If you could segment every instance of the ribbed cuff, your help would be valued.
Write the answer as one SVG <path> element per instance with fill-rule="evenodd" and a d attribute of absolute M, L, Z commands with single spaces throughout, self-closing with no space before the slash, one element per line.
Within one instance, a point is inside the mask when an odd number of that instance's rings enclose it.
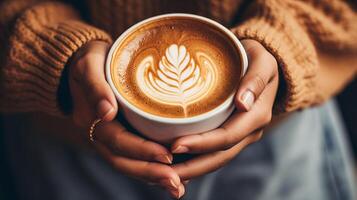
<path fill-rule="evenodd" d="M 311 42 L 305 32 L 300 28 L 298 24 L 294 24 L 293 20 L 289 22 L 291 24 L 285 24 L 285 22 L 277 23 L 279 22 L 271 23 L 267 21 L 268 17 L 260 17 L 262 18 L 252 19 L 247 21 L 243 24 L 232 29 L 232 32 L 240 39 L 252 39 L 260 42 L 276 59 L 278 61 L 280 73 L 280 80 L 278 92 L 275 102 L 274 109 L 274 113 L 288 112 L 309 106 L 318 98 L 314 88 L 314 80 L 316 72 L 317 62 L 316 53 Z"/>
<path fill-rule="evenodd" d="M 1 96 L 0 110 L 7 112 L 16 112 L 39 111 L 45 112 L 52 115 L 63 115 L 59 108 L 57 92 L 63 69 L 71 56 L 82 46 L 86 43 L 92 40 L 100 40 L 110 43 L 111 39 L 109 35 L 102 31 L 84 23 L 78 20 L 76 14 L 67 6 L 57 3 L 40 6 L 25 13 L 17 22 L 9 43 L 10 47 L 7 63 L 1 71 L 2 75 L 1 80 L 2 84 L 0 92 Z M 59 16 L 48 16 L 46 13 L 54 14 Z M 70 19 L 61 19 L 61 15 Z M 60 19 L 57 23 L 56 19 Z"/>

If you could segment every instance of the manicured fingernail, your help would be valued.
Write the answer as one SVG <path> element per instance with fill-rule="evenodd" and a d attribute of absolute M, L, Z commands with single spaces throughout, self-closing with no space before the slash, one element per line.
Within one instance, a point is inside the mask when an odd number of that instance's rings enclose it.
<path fill-rule="evenodd" d="M 180 199 L 184 194 L 184 192 L 185 190 L 183 185 L 182 185 L 178 187 L 180 188 L 179 189 L 178 192 L 179 190 L 178 194 L 177 199 Z"/>
<path fill-rule="evenodd" d="M 160 184 L 165 187 L 170 189 L 170 191 L 174 191 L 179 189 L 177 185 L 176 185 L 172 179 L 165 179 L 161 181 L 160 180 Z"/>
<path fill-rule="evenodd" d="M 174 198 L 179 199 L 178 195 L 179 197 L 179 191 L 177 190 L 170 190 L 171 196 Z"/>
<path fill-rule="evenodd" d="M 155 161 L 156 160 L 159 162 L 168 164 L 172 164 L 173 157 L 170 155 L 159 155 L 155 157 Z"/>
<path fill-rule="evenodd" d="M 249 110 L 253 105 L 255 100 L 254 93 L 249 90 L 246 90 L 241 96 L 241 101 L 247 110 Z"/>
<path fill-rule="evenodd" d="M 172 150 L 172 152 L 177 154 L 181 153 L 185 153 L 189 151 L 190 150 L 186 147 L 184 146 L 177 146 L 176 148 Z"/>
<path fill-rule="evenodd" d="M 105 119 L 114 109 L 114 107 L 106 100 L 101 100 L 97 105 L 97 117 L 103 120 L 105 120 Z"/>
<path fill-rule="evenodd" d="M 180 186 L 178 190 L 170 190 L 170 192 L 173 197 L 177 199 L 179 199 L 183 196 L 184 192 L 184 187 L 182 186 Z"/>

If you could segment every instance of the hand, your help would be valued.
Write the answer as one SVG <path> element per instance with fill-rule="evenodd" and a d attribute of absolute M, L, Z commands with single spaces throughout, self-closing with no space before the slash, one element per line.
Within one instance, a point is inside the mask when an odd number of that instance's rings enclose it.
<path fill-rule="evenodd" d="M 69 82 L 73 103 L 73 112 L 72 116 L 75 124 L 83 129 L 84 137 L 88 138 L 88 130 L 94 120 L 99 119 L 103 120 L 97 126 L 95 130 L 95 138 L 94 147 L 117 169 L 125 174 L 163 187 L 170 192 L 171 196 L 178 197 L 183 195 L 184 191 L 184 187 L 175 171 L 167 165 L 172 162 L 172 154 L 163 146 L 157 143 L 146 140 L 129 132 L 117 121 L 112 121 L 116 116 L 118 108 L 117 102 L 113 93 L 105 78 L 104 72 L 105 60 L 109 47 L 108 43 L 97 41 L 93 41 L 84 46 L 73 56 L 69 66 Z"/>
<path fill-rule="evenodd" d="M 220 128 L 202 134 L 186 136 L 180 138 L 173 142 L 172 149 L 172 153 L 187 153 L 204 154 L 185 162 L 174 165 L 173 167 L 180 177 L 182 181 L 191 179 L 213 171 L 223 166 L 232 159 L 243 149 L 248 145 L 259 140 L 262 135 L 264 127 L 270 122 L 272 115 L 272 109 L 278 86 L 278 68 L 276 60 L 261 44 L 253 40 L 243 40 L 242 43 L 247 53 L 249 61 L 249 67 L 247 73 L 242 80 L 240 84 L 236 95 L 235 102 L 237 110 Z"/>

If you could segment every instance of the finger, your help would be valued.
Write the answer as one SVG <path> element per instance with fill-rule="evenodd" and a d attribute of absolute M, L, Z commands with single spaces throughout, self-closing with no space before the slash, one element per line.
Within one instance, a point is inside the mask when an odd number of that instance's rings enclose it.
<path fill-rule="evenodd" d="M 73 109 L 72 117 L 76 125 L 82 128 L 88 129 L 89 126 L 90 128 L 90 123 L 92 123 L 93 119 L 93 115 L 94 115 L 91 107 L 88 103 L 86 98 L 86 94 L 84 92 L 78 85 L 74 84 L 72 84 L 70 88 L 72 97 Z"/>
<path fill-rule="evenodd" d="M 117 111 L 117 103 L 114 95 L 110 87 L 106 81 L 104 72 L 105 60 L 108 49 L 108 44 L 101 42 L 92 42 L 86 48 L 87 53 L 84 53 L 82 57 L 79 58 L 70 70 L 70 84 L 78 85 L 82 90 L 84 94 L 85 99 L 88 103 L 92 111 L 94 111 L 91 116 L 92 120 L 97 119 L 101 119 L 104 121 L 108 121 L 112 120 L 115 116 Z"/>
<path fill-rule="evenodd" d="M 146 140 L 146 139 L 133 134 L 127 131 L 120 123 L 116 122 L 111 122 L 97 125 L 95 136 L 95 140 L 103 144 L 110 149 L 113 154 L 125 156 L 130 158 L 148 161 L 154 161 L 168 164 L 172 163 L 173 156 L 165 147 L 159 144 L 152 141 Z"/>
<path fill-rule="evenodd" d="M 171 195 L 175 197 L 182 196 L 184 192 L 182 189 L 182 184 L 178 175 L 172 168 L 166 165 L 144 161 L 136 160 L 120 156 L 113 155 L 105 146 L 100 143 L 96 143 L 95 145 L 98 150 L 113 166 L 115 168 L 124 174 L 129 176 L 146 182 L 153 183 L 157 183 L 163 187 L 168 191 L 169 191 Z"/>
<path fill-rule="evenodd" d="M 185 193 L 185 188 L 184 184 L 181 183 L 179 187 L 178 194 L 175 193 L 174 196 L 175 197 L 178 199 L 180 199 Z"/>
<path fill-rule="evenodd" d="M 277 65 L 276 59 L 259 43 L 253 40 L 243 40 L 242 43 L 246 50 L 248 56 L 249 62 L 249 67 L 246 75 L 242 79 L 237 92 L 235 100 L 236 105 L 239 110 L 247 111 L 250 110 L 256 99 L 258 99 L 260 95 L 269 82 L 278 74 Z"/>
<path fill-rule="evenodd" d="M 187 161 L 186 162 L 177 164 L 172 166 L 181 179 L 181 181 L 189 180 L 203 175 L 214 171 L 220 168 L 226 164 L 231 160 L 243 149 L 248 145 L 254 142 L 259 140 L 262 136 L 262 130 L 257 131 L 248 136 L 243 140 L 230 149 L 224 151 L 220 151 L 208 154 L 203 155 Z"/>
<path fill-rule="evenodd" d="M 249 112 L 237 112 L 230 117 L 220 128 L 201 134 L 191 135 L 182 137 L 173 142 L 171 148 L 173 153 L 205 153 L 227 149 L 228 149 L 235 145 L 252 132 L 265 126 L 270 123 L 272 116 L 272 107 L 274 102 L 278 80 L 276 78 L 272 83 L 267 86 L 256 103 Z"/>

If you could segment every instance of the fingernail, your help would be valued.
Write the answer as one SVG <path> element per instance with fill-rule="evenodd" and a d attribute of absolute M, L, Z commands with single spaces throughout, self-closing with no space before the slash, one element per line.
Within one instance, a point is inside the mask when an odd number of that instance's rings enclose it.
<path fill-rule="evenodd" d="M 105 119 L 114 109 L 114 107 L 106 100 L 101 100 L 97 105 L 97 117 L 103 120 L 105 120 Z"/>
<path fill-rule="evenodd" d="M 173 198 L 179 199 L 179 191 L 177 190 L 170 190 L 170 192 Z"/>
<path fill-rule="evenodd" d="M 185 153 L 189 151 L 190 150 L 186 147 L 184 146 L 177 146 L 176 148 L 172 150 L 172 152 L 177 154 L 181 153 Z"/>
<path fill-rule="evenodd" d="M 180 199 L 184 194 L 184 186 L 182 185 L 179 187 L 177 199 Z"/>
<path fill-rule="evenodd" d="M 254 93 L 249 90 L 246 90 L 241 96 L 241 101 L 247 110 L 249 110 L 253 105 L 255 100 Z"/>
<path fill-rule="evenodd" d="M 170 191 L 174 191 L 179 189 L 177 185 L 176 185 L 172 179 L 165 179 L 161 181 L 160 180 L 160 184 L 165 187 L 170 189 Z"/>
<path fill-rule="evenodd" d="M 170 192 L 173 197 L 177 199 L 179 199 L 183 196 L 184 192 L 184 187 L 182 186 L 180 186 L 178 190 L 170 190 Z"/>
<path fill-rule="evenodd" d="M 191 180 L 186 180 L 184 181 L 183 182 L 184 186 L 185 185 L 189 183 L 190 181 Z"/>
<path fill-rule="evenodd" d="M 155 160 L 159 161 L 159 162 L 168 164 L 172 164 L 172 158 L 173 160 L 172 156 L 168 155 L 159 155 L 155 157 Z"/>

